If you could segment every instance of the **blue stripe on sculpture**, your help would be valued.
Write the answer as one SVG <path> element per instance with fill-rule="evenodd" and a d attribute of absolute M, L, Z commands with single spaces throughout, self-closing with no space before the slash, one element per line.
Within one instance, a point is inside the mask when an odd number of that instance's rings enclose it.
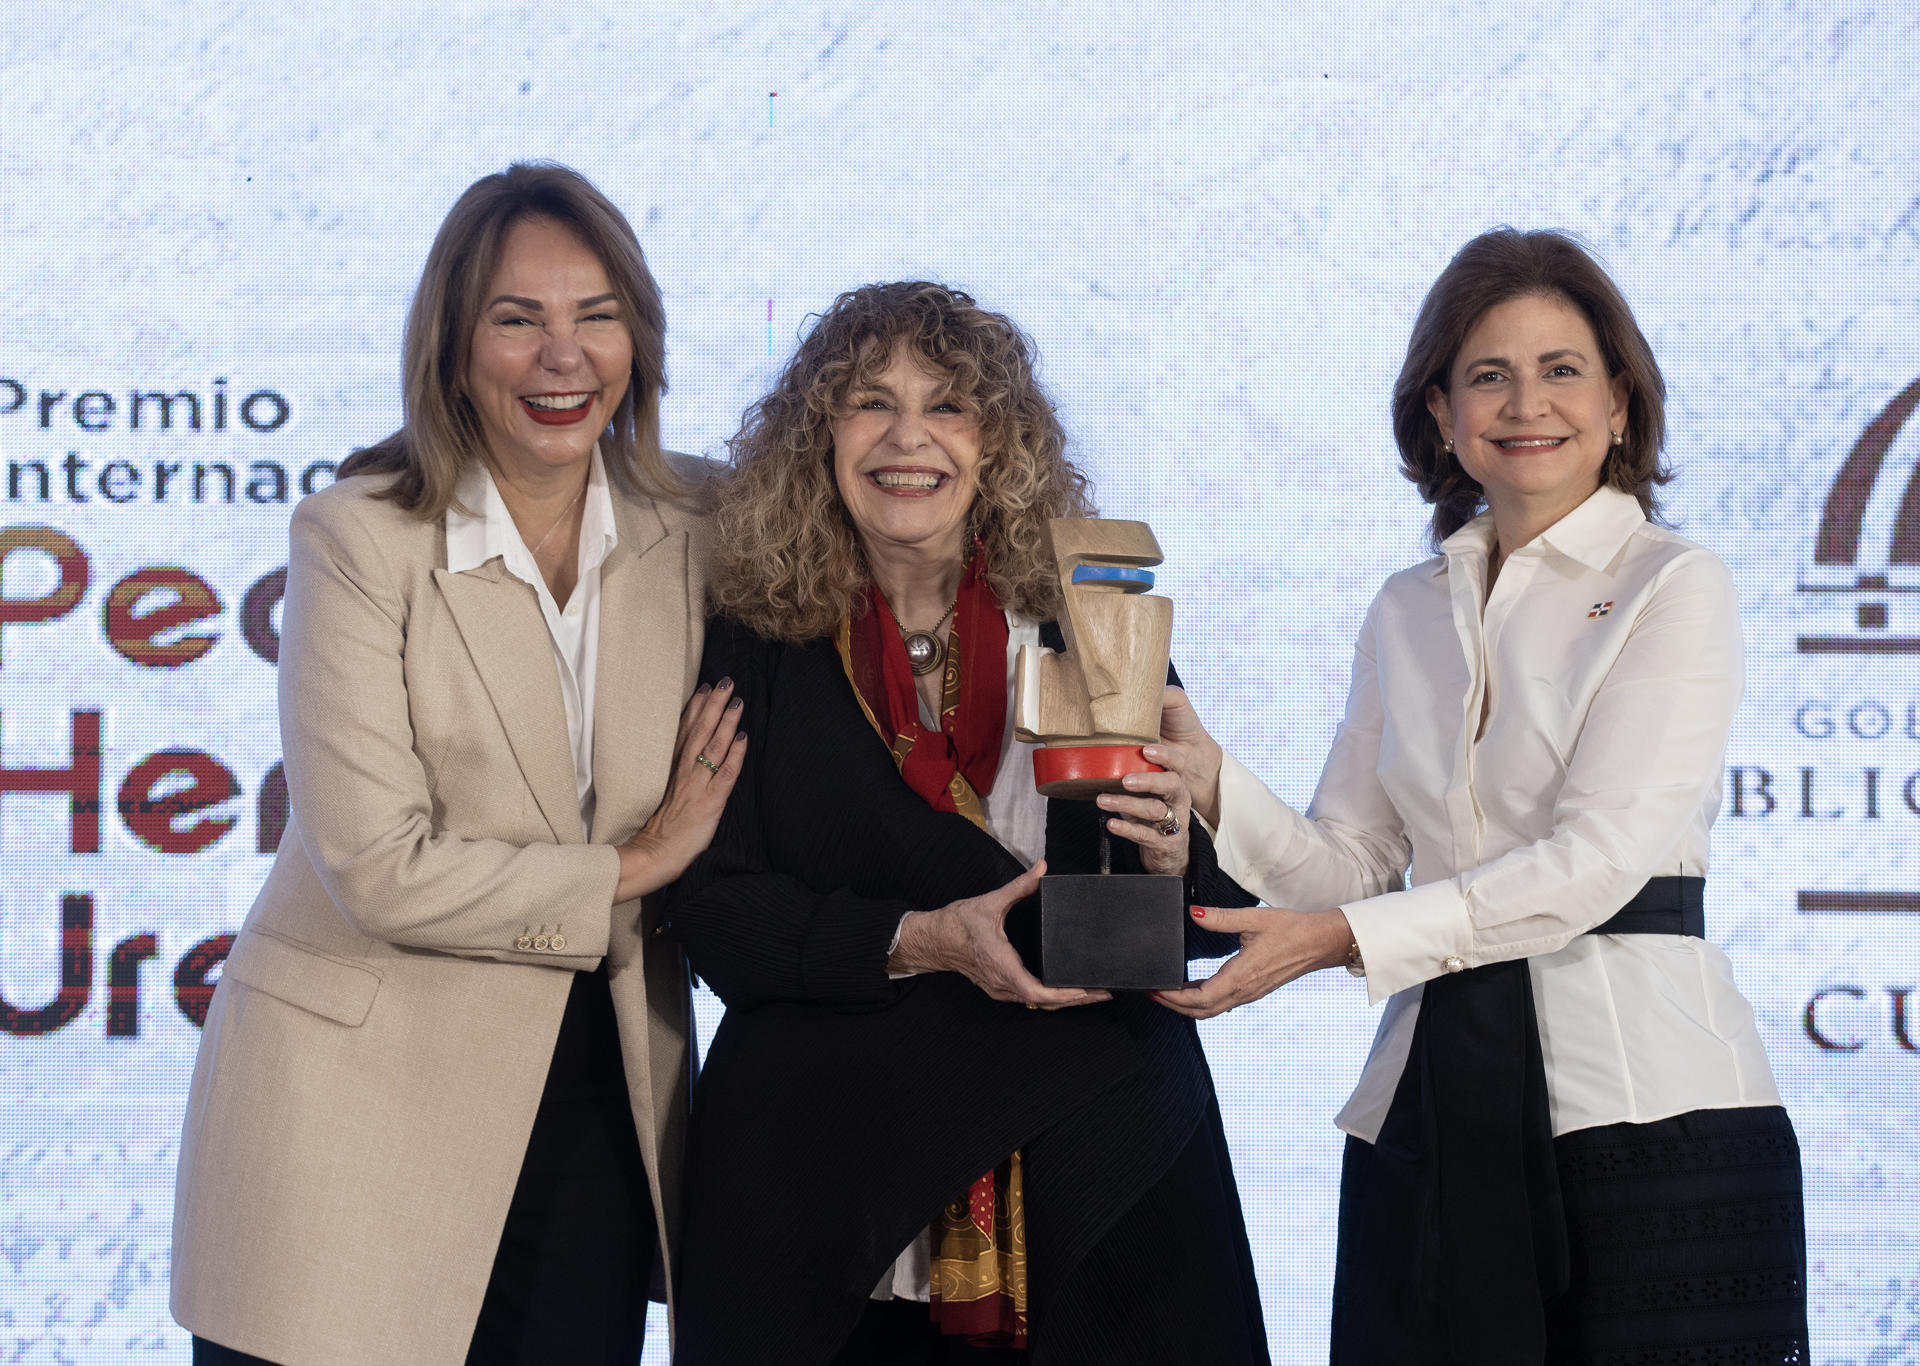
<path fill-rule="evenodd" d="M 1150 570 L 1110 565 L 1081 564 L 1074 567 L 1071 580 L 1072 584 L 1095 583 L 1113 584 L 1129 591 L 1142 592 L 1152 589 L 1156 578 Z"/>

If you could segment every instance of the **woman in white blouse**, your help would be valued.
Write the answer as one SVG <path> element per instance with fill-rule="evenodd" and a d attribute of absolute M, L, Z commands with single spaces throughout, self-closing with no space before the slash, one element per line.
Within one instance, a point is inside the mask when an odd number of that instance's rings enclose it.
<path fill-rule="evenodd" d="M 1309 812 L 1292 812 L 1213 743 L 1178 695 L 1168 715 L 1197 813 L 1215 827 L 1221 866 L 1272 909 L 1195 909 L 1200 924 L 1242 936 L 1242 950 L 1209 981 L 1159 998 L 1196 1019 L 1221 1013 L 1317 968 L 1346 964 L 1387 1007 L 1360 1082 L 1337 1122 L 1347 1132 L 1332 1332 L 1334 1363 L 1805 1362 L 1807 1350 L 1799 1150 L 1726 956 L 1704 939 L 1701 893 L 1730 722 L 1744 685 L 1736 590 L 1718 558 L 1649 520 L 1662 465 L 1664 383 L 1647 343 L 1610 278 L 1564 235 L 1497 229 L 1467 243 L 1432 288 L 1418 316 L 1392 405 L 1404 472 L 1432 505 L 1437 556 L 1390 578 L 1361 627 L 1347 709 Z"/>

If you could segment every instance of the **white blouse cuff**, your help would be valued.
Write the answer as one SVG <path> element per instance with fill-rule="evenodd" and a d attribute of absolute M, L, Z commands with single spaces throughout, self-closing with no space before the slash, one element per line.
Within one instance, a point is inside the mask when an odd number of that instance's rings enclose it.
<path fill-rule="evenodd" d="M 1341 906 L 1364 962 L 1370 1002 L 1377 1004 L 1395 993 L 1438 976 L 1477 965 L 1472 953 L 1472 927 L 1466 902 L 1455 879 L 1445 878 L 1408 890 L 1390 893 Z"/>
<path fill-rule="evenodd" d="M 887 948 L 887 955 L 889 959 L 898 948 L 903 931 L 905 920 L 913 912 L 907 912 L 901 916 Z M 900 972 L 888 971 L 888 980 L 901 980 L 918 974 L 910 972 Z"/>

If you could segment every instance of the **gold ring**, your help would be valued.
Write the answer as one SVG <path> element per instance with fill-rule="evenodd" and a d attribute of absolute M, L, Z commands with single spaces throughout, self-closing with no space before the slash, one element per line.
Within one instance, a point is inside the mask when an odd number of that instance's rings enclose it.
<path fill-rule="evenodd" d="M 714 763 L 701 752 L 694 756 L 697 763 L 705 767 L 713 773 L 717 775 L 719 771 L 719 766 Z"/>
<path fill-rule="evenodd" d="M 1027 1002 L 1025 1007 L 1030 1010 L 1036 1010 L 1040 1007 L 1035 1003 Z"/>
<path fill-rule="evenodd" d="M 1156 828 L 1162 836 L 1169 837 L 1177 835 L 1182 827 L 1179 820 L 1174 814 L 1169 803 L 1166 815 Z"/>

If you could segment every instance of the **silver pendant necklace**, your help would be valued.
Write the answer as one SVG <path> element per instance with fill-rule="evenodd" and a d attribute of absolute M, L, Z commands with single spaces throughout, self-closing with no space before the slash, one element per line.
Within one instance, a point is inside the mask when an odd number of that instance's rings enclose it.
<path fill-rule="evenodd" d="M 896 625 L 900 629 L 911 669 L 916 676 L 923 676 L 940 666 L 945 649 L 938 635 L 957 607 L 957 591 L 955 598 L 930 631 L 908 631 L 896 621 Z"/>

